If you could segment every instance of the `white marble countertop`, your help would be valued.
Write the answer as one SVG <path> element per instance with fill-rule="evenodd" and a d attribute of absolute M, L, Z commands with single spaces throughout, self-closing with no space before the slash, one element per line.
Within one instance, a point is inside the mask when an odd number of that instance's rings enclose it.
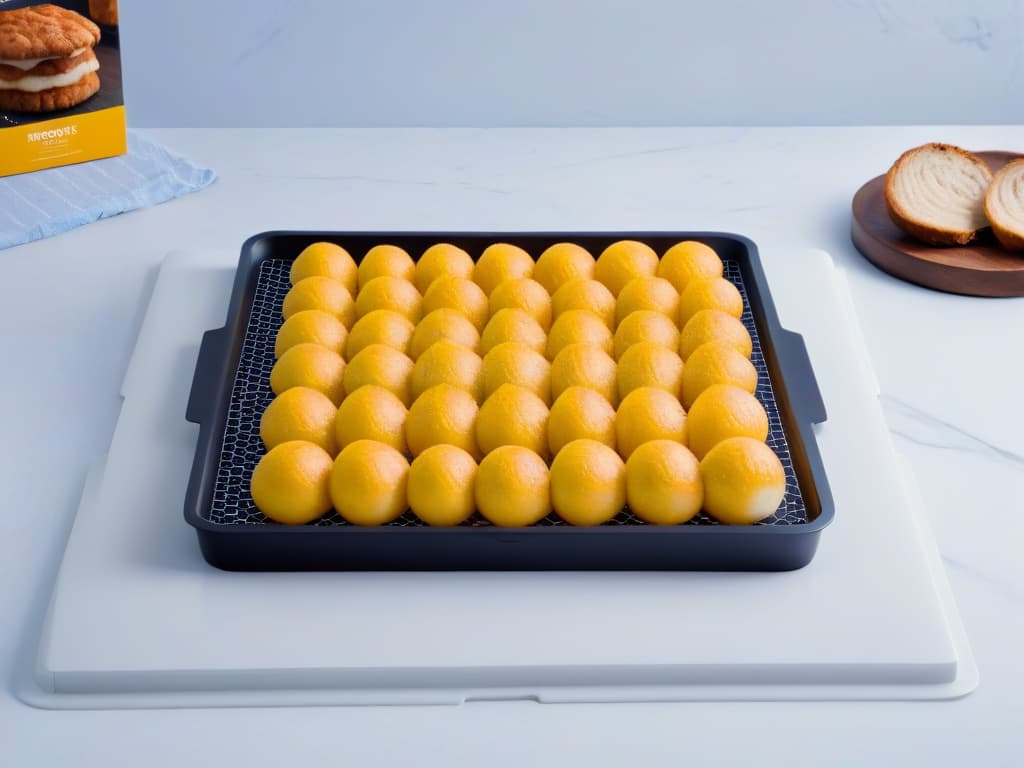
<path fill-rule="evenodd" d="M 1020 764 L 1024 755 L 1017 714 L 1024 677 L 1024 570 L 1018 553 L 1024 534 L 1020 500 L 1024 486 L 1024 426 L 1019 391 L 1024 375 L 1019 333 L 1024 326 L 1024 299 L 986 300 L 945 295 L 898 283 L 862 260 L 849 241 L 849 206 L 854 191 L 909 146 L 936 139 L 975 149 L 1024 149 L 1024 131 L 1010 127 L 523 130 L 158 130 L 150 133 L 168 146 L 216 169 L 222 179 L 203 192 L 0 253 L 8 284 L 0 337 L 7 361 L 0 385 L 5 410 L 0 472 L 6 510 L 0 518 L 0 667 L 9 681 L 15 667 L 32 662 L 34 642 L 89 463 L 106 450 L 119 409 L 118 389 L 156 269 L 168 249 L 196 246 L 236 249 L 247 236 L 268 229 L 726 230 L 748 235 L 763 248 L 824 247 L 847 272 L 897 445 L 913 464 L 980 670 L 982 686 L 964 700 L 940 703 L 545 705 L 517 702 L 424 708 L 48 712 L 25 707 L 6 688 L 0 695 L 0 763 L 13 765 L 238 763 L 302 765 L 334 757 L 352 764 L 518 765 L 566 762 L 569 755 L 591 765 L 708 763 L 715 764 Z"/>

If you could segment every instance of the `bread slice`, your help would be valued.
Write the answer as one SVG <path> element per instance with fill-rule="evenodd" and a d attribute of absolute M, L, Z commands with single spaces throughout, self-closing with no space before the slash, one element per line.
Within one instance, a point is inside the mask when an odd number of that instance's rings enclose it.
<path fill-rule="evenodd" d="M 1008 164 L 995 174 L 984 199 L 984 210 L 996 237 L 1005 248 L 1012 250 L 1024 250 L 1024 159 L 1019 159 Z"/>
<path fill-rule="evenodd" d="M 931 143 L 906 151 L 893 165 L 886 176 L 885 197 L 890 216 L 899 227 L 909 234 L 927 243 L 937 245 L 963 245 L 973 240 L 979 230 L 988 226 L 983 203 L 992 175 L 984 161 L 963 149 L 945 144 Z"/>

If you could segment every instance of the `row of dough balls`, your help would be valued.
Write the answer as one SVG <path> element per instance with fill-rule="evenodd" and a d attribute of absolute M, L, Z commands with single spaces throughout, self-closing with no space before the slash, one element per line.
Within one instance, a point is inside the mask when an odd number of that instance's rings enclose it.
<path fill-rule="evenodd" d="M 509 243 L 495 243 L 486 247 L 475 262 L 466 250 L 449 243 L 430 245 L 415 262 L 406 250 L 396 245 L 382 244 L 369 248 L 358 264 L 343 247 L 327 242 L 316 242 L 304 248 L 293 261 L 290 277 L 293 284 L 309 276 L 324 276 L 339 280 L 353 297 L 375 277 L 392 276 L 411 281 L 421 293 L 425 293 L 433 281 L 442 276 L 472 279 L 488 296 L 500 282 L 510 279 L 532 277 L 552 294 L 564 283 L 574 279 L 594 279 L 602 283 L 616 296 L 632 277 L 657 276 L 666 279 L 681 293 L 693 276 L 722 276 L 722 262 L 713 248 L 697 241 L 682 241 L 667 249 L 661 257 L 648 244 L 632 240 L 622 240 L 608 245 L 596 259 L 583 247 L 567 241 L 546 247 L 535 259 L 524 249 Z"/>

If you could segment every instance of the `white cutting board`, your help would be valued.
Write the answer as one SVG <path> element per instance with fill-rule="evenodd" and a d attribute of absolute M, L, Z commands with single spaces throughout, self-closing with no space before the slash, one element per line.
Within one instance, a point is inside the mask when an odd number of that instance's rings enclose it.
<path fill-rule="evenodd" d="M 94 479 L 71 533 L 41 641 L 35 681 L 21 692 L 28 702 L 49 707 L 99 707 L 369 703 L 458 703 L 468 698 L 534 698 L 544 701 L 569 700 L 947 698 L 972 691 L 978 679 L 932 541 L 914 511 L 877 399 L 877 388 L 853 318 L 844 278 L 822 251 L 793 251 L 763 257 L 783 325 L 804 335 L 830 416 L 817 435 L 836 504 L 836 521 L 823 531 L 818 554 L 809 566 L 793 573 L 231 573 L 218 571 L 204 562 L 181 510 L 198 430 L 183 417 L 201 334 L 224 323 L 236 256 L 232 254 L 181 251 L 166 258 L 122 390 L 124 404 L 101 479 Z"/>

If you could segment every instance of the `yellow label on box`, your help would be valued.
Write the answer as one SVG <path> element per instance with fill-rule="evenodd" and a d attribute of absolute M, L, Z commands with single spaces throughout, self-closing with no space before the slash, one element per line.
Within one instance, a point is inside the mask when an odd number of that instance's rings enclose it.
<path fill-rule="evenodd" d="M 127 151 L 125 111 L 123 105 L 52 120 L 0 129 L 0 176 L 17 174 L 123 154 Z"/>

